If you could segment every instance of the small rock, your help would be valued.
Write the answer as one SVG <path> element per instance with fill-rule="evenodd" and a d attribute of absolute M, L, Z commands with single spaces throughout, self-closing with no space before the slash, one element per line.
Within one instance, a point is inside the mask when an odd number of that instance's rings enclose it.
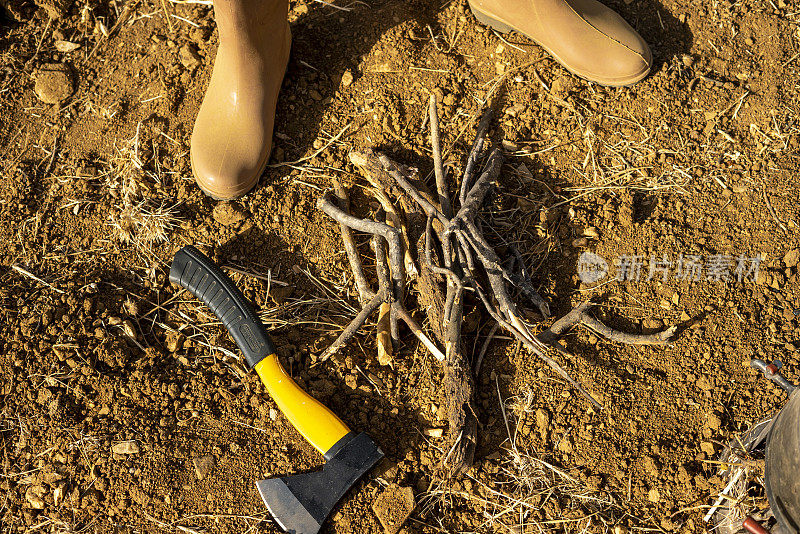
<path fill-rule="evenodd" d="M 309 92 L 309 97 L 310 95 L 312 99 L 316 101 L 320 101 L 324 98 L 322 96 L 317 90 L 311 89 Z"/>
<path fill-rule="evenodd" d="M 653 503 L 657 503 L 661 501 L 661 496 L 660 492 L 657 488 L 653 488 L 649 490 L 648 495 L 648 500 Z"/>
<path fill-rule="evenodd" d="M 46 489 L 41 485 L 31 485 L 27 490 L 25 494 L 25 498 L 31 508 L 40 510 L 45 508 L 45 504 L 44 497 L 46 493 Z"/>
<path fill-rule="evenodd" d="M 714 388 L 713 387 L 707 378 L 703 376 L 701 376 L 697 381 L 696 385 L 700 389 L 704 391 L 710 391 Z"/>
<path fill-rule="evenodd" d="M 689 55 L 688 54 L 684 54 L 681 59 L 685 67 L 692 67 L 694 63 L 694 59 Z"/>
<path fill-rule="evenodd" d="M 377 465 L 374 471 L 375 475 L 384 479 L 385 481 L 390 482 L 395 479 L 399 470 L 397 463 L 392 461 L 385 457 L 377 464 Z"/>
<path fill-rule="evenodd" d="M 193 461 L 195 472 L 197 476 L 198 480 L 204 479 L 210 472 L 214 467 L 216 462 L 214 455 L 208 455 L 203 457 L 195 458 Z"/>
<path fill-rule="evenodd" d="M 535 413 L 536 425 L 540 433 L 545 433 L 549 426 L 549 415 L 547 411 L 542 408 L 538 408 Z"/>
<path fill-rule="evenodd" d="M 230 202 L 219 202 L 214 208 L 212 214 L 215 221 L 225 226 L 231 226 L 239 224 L 244 221 L 246 217 L 243 211 L 236 203 Z"/>
<path fill-rule="evenodd" d="M 721 425 L 721 421 L 720 417 L 713 413 L 708 415 L 706 426 L 710 429 L 715 431 L 720 429 Z"/>
<path fill-rule="evenodd" d="M 577 84 L 573 76 L 560 76 L 552 82 L 550 90 L 553 95 L 564 100 L 574 90 Z"/>
<path fill-rule="evenodd" d="M 53 497 L 54 505 L 58 507 L 63 500 L 64 494 L 64 489 L 63 485 L 58 487 L 53 491 Z"/>
<path fill-rule="evenodd" d="M 202 59 L 193 43 L 185 43 L 179 50 L 179 56 L 181 64 L 187 69 L 193 70 L 201 64 Z"/>
<path fill-rule="evenodd" d="M 183 345 L 185 341 L 185 336 L 179 332 L 169 331 L 167 334 L 165 342 L 166 347 L 169 352 L 174 353 L 182 349 Z"/>
<path fill-rule="evenodd" d="M 344 87 L 347 87 L 351 85 L 354 80 L 353 74 L 350 70 L 346 70 L 343 74 L 342 77 L 341 82 Z"/>
<path fill-rule="evenodd" d="M 444 432 L 442 428 L 429 428 L 424 430 L 424 434 L 427 436 L 435 438 L 440 438 L 443 436 L 443 432 Z"/>
<path fill-rule="evenodd" d="M 74 90 L 74 77 L 71 70 L 66 64 L 60 63 L 55 63 L 51 64 L 46 64 L 39 68 L 34 75 L 34 90 L 37 97 L 43 102 L 49 104 L 56 104 L 61 102 L 71 96 Z"/>
<path fill-rule="evenodd" d="M 55 42 L 55 46 L 58 51 L 64 53 L 68 53 L 76 50 L 80 48 L 81 44 L 63 40 L 59 40 Z"/>
<path fill-rule="evenodd" d="M 786 253 L 783 259 L 784 264 L 789 268 L 792 268 L 798 265 L 798 263 L 800 260 L 800 249 L 795 248 Z"/>
<path fill-rule="evenodd" d="M 130 440 L 117 443 L 112 446 L 112 452 L 116 454 L 127 455 L 136 454 L 140 454 L 140 448 L 135 440 Z"/>
<path fill-rule="evenodd" d="M 408 487 L 401 487 L 395 484 L 391 484 L 381 493 L 373 504 L 373 510 L 383 526 L 387 534 L 396 534 L 414 510 L 415 506 L 414 494 L 412 488 Z"/>

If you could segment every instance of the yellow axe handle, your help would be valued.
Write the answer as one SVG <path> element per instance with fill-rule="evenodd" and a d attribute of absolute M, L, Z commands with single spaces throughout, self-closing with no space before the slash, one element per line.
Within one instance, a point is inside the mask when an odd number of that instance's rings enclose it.
<path fill-rule="evenodd" d="M 278 360 L 272 343 L 264 327 L 249 302 L 228 277 L 208 258 L 192 246 L 186 246 L 177 253 L 170 268 L 170 281 L 188 290 L 207 305 L 221 321 L 243 353 L 250 368 L 254 368 L 276 404 L 305 439 L 324 455 L 341 439 L 350 432 L 349 428 L 331 411 L 299 387 L 285 371 Z"/>
<path fill-rule="evenodd" d="M 280 409 L 298 431 L 323 455 L 342 438 L 350 432 L 349 428 L 328 408 L 300 388 L 286 372 L 278 360 L 277 355 L 273 354 L 264 358 L 255 365 L 255 370 L 264 385 Z"/>

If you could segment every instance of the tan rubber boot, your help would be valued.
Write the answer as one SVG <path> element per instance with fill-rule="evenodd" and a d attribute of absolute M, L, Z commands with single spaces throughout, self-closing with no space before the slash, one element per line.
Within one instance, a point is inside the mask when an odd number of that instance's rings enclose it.
<path fill-rule="evenodd" d="M 638 82 L 648 74 L 652 60 L 651 51 L 639 34 L 615 12 L 595 0 L 469 0 L 470 8 L 478 20 L 501 32 L 515 30 L 536 42 L 551 54 L 571 72 L 590 81 L 611 86 L 624 86 Z"/>
<path fill-rule="evenodd" d="M 214 0 L 214 12 L 219 32 L 219 45 L 209 85 L 195 123 L 191 140 L 191 164 L 197 183 L 204 192 L 217 199 L 232 199 L 244 195 L 256 185 L 270 156 L 277 98 L 289 58 L 291 35 L 287 19 L 288 11 L 288 0 Z"/>

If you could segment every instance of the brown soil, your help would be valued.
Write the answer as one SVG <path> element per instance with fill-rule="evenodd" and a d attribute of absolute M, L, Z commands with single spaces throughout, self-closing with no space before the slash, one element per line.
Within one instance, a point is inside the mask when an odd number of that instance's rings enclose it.
<path fill-rule="evenodd" d="M 287 284 L 236 273 L 232 276 L 268 319 L 281 356 L 294 378 L 356 429 L 370 431 L 389 459 L 345 497 L 326 527 L 329 532 L 382 532 L 371 506 L 388 483 L 414 487 L 418 507 L 404 528 L 411 532 L 468 531 L 541 531 L 621 532 L 642 527 L 679 532 L 703 532 L 702 517 L 719 485 L 712 462 L 717 446 L 780 405 L 783 397 L 746 365 L 751 357 L 783 360 L 788 378 L 799 379 L 800 293 L 797 272 L 798 225 L 798 15 L 783 2 L 608 1 L 643 34 L 654 50 L 653 74 L 635 87 L 611 90 L 575 78 L 519 35 L 500 37 L 475 22 L 464 2 L 355 2 L 342 11 L 319 3 L 291 2 L 293 52 L 278 107 L 273 162 L 256 190 L 234 205 L 217 208 L 192 182 L 187 150 L 193 122 L 211 71 L 218 36 L 209 6 L 144 0 L 106 40 L 123 7 L 117 3 L 5 0 L 0 7 L 0 133 L 0 532 L 275 532 L 253 480 L 316 468 L 322 460 L 281 415 L 253 375 L 244 373 L 231 342 L 208 312 L 169 285 L 166 275 L 171 257 L 183 244 L 197 244 L 219 262 Z M 511 242 L 522 253 L 557 316 L 590 297 L 600 304 L 598 315 L 617 328 L 633 332 L 680 324 L 676 342 L 668 347 L 622 347 L 578 329 L 564 341 L 577 356 L 561 363 L 606 406 L 596 412 L 537 359 L 503 338 L 492 343 L 477 380 L 480 437 L 474 468 L 448 488 L 431 482 L 441 450 L 425 430 L 443 427 L 440 366 L 409 335 L 392 368 L 378 365 L 371 331 L 327 364 L 312 364 L 356 310 L 356 297 L 336 226 L 313 207 L 334 176 L 347 184 L 361 183 L 346 156 L 350 148 L 376 147 L 428 174 L 432 167 L 423 116 L 430 91 L 438 95 L 446 158 L 462 168 L 484 97 L 490 96 L 498 114 L 491 135 L 507 152 L 506 172 L 483 216 L 501 252 Z M 509 426 L 518 428 L 515 450 L 540 457 L 573 477 L 550 499 L 544 491 L 524 517 L 505 518 L 492 490 L 510 492 L 511 453 L 498 391 L 503 400 L 523 396 L 526 402 L 508 403 Z M 646 280 L 650 256 L 681 254 L 763 255 L 758 282 Z M 646 258 L 642 280 L 581 286 L 575 266 L 582 249 L 610 258 L 639 254 Z M 470 308 L 465 327 L 468 353 L 478 352 L 492 323 Z M 212 468 L 199 481 L 194 460 L 210 456 Z M 354 187 L 355 210 L 367 215 L 370 201 Z M 138 447 L 119 455 L 111 446 L 130 440 Z M 603 504 L 581 500 L 573 491 L 600 498 Z M 61 104 L 44 104 L 36 95 L 46 94 Z"/>

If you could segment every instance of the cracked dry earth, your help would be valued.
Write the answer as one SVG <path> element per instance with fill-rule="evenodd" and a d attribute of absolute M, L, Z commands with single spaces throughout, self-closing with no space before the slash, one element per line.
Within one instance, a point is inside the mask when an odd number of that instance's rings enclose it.
<path fill-rule="evenodd" d="M 2 0 L 0 14 L 0 532 L 276 532 L 252 481 L 317 468 L 322 459 L 288 424 L 252 374 L 245 373 L 232 343 L 213 316 L 166 280 L 171 257 L 184 244 L 196 244 L 221 264 L 258 308 L 292 377 L 356 429 L 368 430 L 388 457 L 342 500 L 325 528 L 327 532 L 384 532 L 372 505 L 412 491 L 416 507 L 402 528 L 407 532 L 704 532 L 703 515 L 723 486 L 713 462 L 722 444 L 783 403 L 783 397 L 746 365 L 751 357 L 782 360 L 790 380 L 800 375 L 798 160 L 798 13 L 781 1 L 608 0 L 650 43 L 656 60 L 651 76 L 633 87 L 612 90 L 574 78 L 523 37 L 498 35 L 476 23 L 464 1 L 290 2 L 294 48 L 278 106 L 272 164 L 255 190 L 236 204 L 218 203 L 204 196 L 192 182 L 187 153 L 193 120 L 209 78 L 218 37 L 209 6 L 199 3 L 141 0 L 125 12 L 121 1 Z M 431 176 L 430 143 L 422 120 L 431 92 L 438 98 L 445 162 L 462 169 L 484 105 L 496 110 L 488 136 L 506 157 L 497 186 L 480 212 L 489 239 L 501 255 L 517 249 L 557 318 L 590 298 L 598 318 L 620 330 L 641 334 L 677 324 L 676 340 L 666 347 L 616 345 L 578 327 L 562 340 L 573 356 L 557 356 L 562 366 L 604 405 L 596 410 L 539 360 L 500 333 L 492 340 L 475 381 L 479 438 L 473 467 L 447 484 L 434 478 L 446 428 L 440 365 L 407 331 L 390 366 L 378 363 L 372 327 L 323 364 L 317 359 L 360 308 L 336 225 L 315 208 L 316 200 L 339 179 L 350 192 L 354 213 L 367 218 L 377 210 L 347 152 L 374 148 Z M 475 359 L 494 323 L 468 297 L 463 328 L 467 356 Z M 589 251 L 608 261 L 609 276 L 583 285 L 577 271 L 579 254 Z M 639 279 L 616 280 L 615 258 L 638 258 L 642 265 Z M 761 258 L 757 275 L 739 281 L 734 270 L 736 257 Z M 698 279 L 678 276 L 679 257 L 700 256 Z M 710 257 L 728 258 L 729 277 L 706 276 Z M 522 311 L 536 330 L 549 326 L 533 309 Z M 650 258 L 665 258 L 662 268 L 650 277 Z"/>

